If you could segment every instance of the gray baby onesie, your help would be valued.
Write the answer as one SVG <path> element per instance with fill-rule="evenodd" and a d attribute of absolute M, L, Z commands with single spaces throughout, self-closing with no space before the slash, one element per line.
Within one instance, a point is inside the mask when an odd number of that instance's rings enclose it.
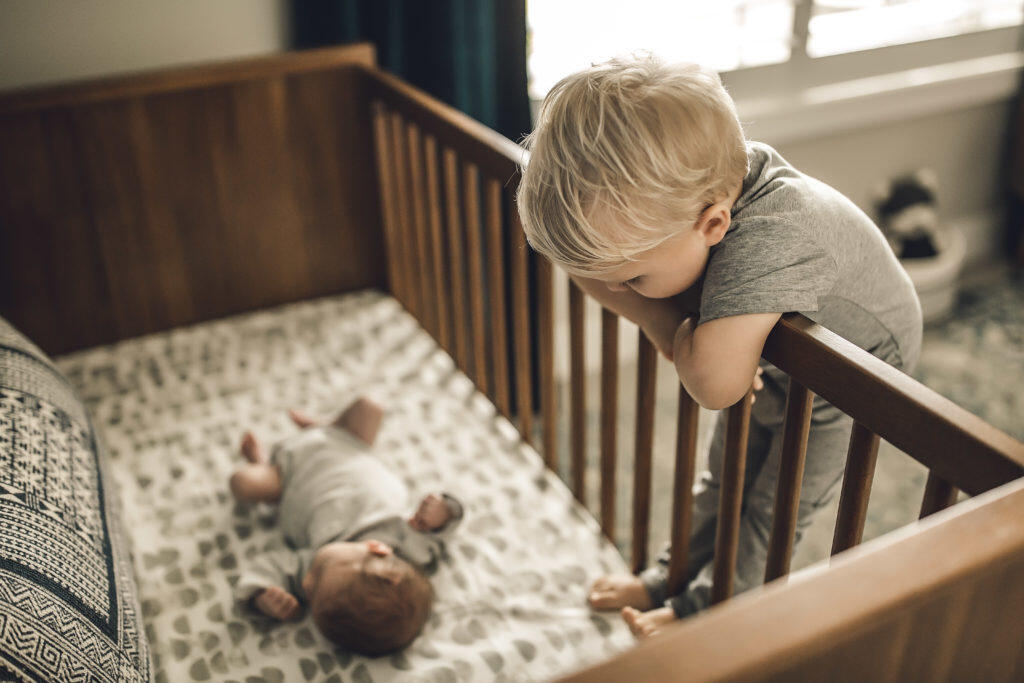
<path fill-rule="evenodd" d="M 749 169 L 732 210 L 732 223 L 721 242 L 712 248 L 703 281 L 700 322 L 733 315 L 797 311 L 898 368 L 910 372 L 919 357 L 922 330 L 921 311 L 913 285 L 875 224 L 843 194 L 793 168 L 770 146 L 748 142 Z M 763 582 L 778 475 L 788 377 L 763 359 L 765 386 L 752 407 L 734 588 L 736 594 Z M 689 550 L 688 587 L 676 597 L 667 593 L 668 549 L 641 576 L 655 605 L 667 603 L 679 617 L 706 608 L 710 603 L 715 535 L 726 423 L 719 418 L 709 454 L 709 468 L 700 474 L 694 488 L 693 523 Z M 798 514 L 796 538 L 797 543 L 812 519 L 833 498 L 844 470 L 852 419 L 815 395 Z"/>
<path fill-rule="evenodd" d="M 404 483 L 377 458 L 364 443 L 345 430 L 329 425 L 308 428 L 278 443 L 272 451 L 271 461 L 279 467 L 282 475 L 282 493 L 277 510 L 277 522 L 290 548 L 265 553 L 254 559 L 241 576 L 235 590 L 236 599 L 246 601 L 265 587 L 276 585 L 305 600 L 301 584 L 317 549 L 328 543 L 340 541 L 378 540 L 391 546 L 399 556 L 422 569 L 432 570 L 441 554 L 444 540 L 461 521 L 462 505 L 453 497 L 445 493 L 445 498 L 456 515 L 444 528 L 436 532 L 419 532 L 407 524 L 408 490 Z"/>

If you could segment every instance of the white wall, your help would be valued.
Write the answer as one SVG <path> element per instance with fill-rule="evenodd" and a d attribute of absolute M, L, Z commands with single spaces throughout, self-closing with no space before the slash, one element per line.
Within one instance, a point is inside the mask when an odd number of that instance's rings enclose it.
<path fill-rule="evenodd" d="M 0 90 L 198 62 L 279 52 L 285 48 L 287 37 L 286 0 L 0 0 Z"/>
<path fill-rule="evenodd" d="M 941 219 L 958 224 L 968 237 L 967 263 L 972 264 L 1002 257 L 1002 220 L 1005 202 L 1003 172 L 1012 105 L 1006 100 L 981 106 L 942 112 L 888 124 L 852 130 L 819 138 L 778 144 L 777 149 L 795 167 L 839 189 L 874 218 L 873 190 L 878 182 L 927 166 L 935 171 L 939 180 L 938 204 Z"/>

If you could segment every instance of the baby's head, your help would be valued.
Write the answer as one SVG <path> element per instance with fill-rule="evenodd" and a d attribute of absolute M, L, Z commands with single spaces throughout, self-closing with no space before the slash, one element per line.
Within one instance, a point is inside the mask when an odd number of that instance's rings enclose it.
<path fill-rule="evenodd" d="M 672 296 L 697 280 L 706 262 L 708 248 L 722 238 L 728 227 L 729 210 L 747 170 L 746 142 L 732 101 L 716 75 L 695 65 L 663 63 L 652 57 L 612 60 L 566 77 L 549 92 L 541 107 L 536 129 L 526 140 L 531 153 L 519 187 L 518 205 L 527 237 L 533 248 L 572 273 L 630 287 L 649 297 Z M 636 265 L 645 261 L 670 265 L 661 273 Z"/>
<path fill-rule="evenodd" d="M 315 624 L 329 640 L 347 649 L 370 656 L 382 655 L 401 649 L 410 643 L 421 630 L 429 614 L 433 598 L 433 592 L 429 581 L 409 563 L 397 557 L 388 545 L 376 541 L 331 543 L 320 548 L 302 582 Z"/>

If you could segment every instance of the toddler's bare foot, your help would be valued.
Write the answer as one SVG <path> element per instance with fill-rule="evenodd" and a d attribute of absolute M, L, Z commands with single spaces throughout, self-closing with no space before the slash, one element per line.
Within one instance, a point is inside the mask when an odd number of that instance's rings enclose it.
<path fill-rule="evenodd" d="M 288 621 L 297 619 L 302 609 L 296 597 L 279 587 L 273 586 L 265 589 L 255 598 L 254 604 L 263 614 L 282 621 Z"/>
<path fill-rule="evenodd" d="M 291 409 L 288 414 L 296 425 L 303 429 L 313 426 L 316 424 L 315 420 L 303 413 L 297 410 Z"/>
<path fill-rule="evenodd" d="M 651 600 L 646 588 L 637 576 L 629 575 L 611 575 L 598 578 L 592 586 L 588 599 L 590 606 L 595 609 L 616 609 L 629 606 L 640 610 L 648 610 L 652 607 Z"/>
<path fill-rule="evenodd" d="M 266 460 L 262 447 L 254 435 L 251 431 L 247 431 L 244 435 L 241 444 L 241 453 L 246 460 L 251 463 L 257 464 L 265 462 Z"/>
<path fill-rule="evenodd" d="M 663 607 L 643 612 L 631 607 L 624 607 L 621 612 L 623 618 L 636 638 L 646 638 L 657 634 L 663 626 L 670 624 L 676 620 L 675 613 L 671 607 Z"/>

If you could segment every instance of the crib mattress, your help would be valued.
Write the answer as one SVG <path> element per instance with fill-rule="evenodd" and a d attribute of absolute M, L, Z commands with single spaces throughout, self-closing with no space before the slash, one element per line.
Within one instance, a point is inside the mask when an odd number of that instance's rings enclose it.
<path fill-rule="evenodd" d="M 131 538 L 142 610 L 159 680 L 309 681 L 460 680 L 542 680 L 605 658 L 632 645 L 632 638 L 615 614 L 593 614 L 585 605 L 586 588 L 599 573 L 629 571 L 619 554 L 600 534 L 596 523 L 514 431 L 410 315 L 395 300 L 379 292 L 367 291 L 265 310 L 75 353 L 57 360 L 88 405 L 111 458 L 111 469 L 120 491 L 126 530 Z M 295 431 L 285 411 L 293 406 L 320 417 L 330 416 L 359 394 L 370 395 L 388 411 L 376 444 L 379 455 L 416 492 L 445 488 L 460 495 L 467 514 L 433 580 L 437 599 L 424 633 L 403 653 L 374 660 L 348 654 L 324 641 L 308 619 L 280 625 L 234 604 L 231 589 L 248 558 L 284 543 L 268 509 L 234 504 L 226 479 L 237 464 L 240 435 L 249 428 L 268 444 Z"/>

